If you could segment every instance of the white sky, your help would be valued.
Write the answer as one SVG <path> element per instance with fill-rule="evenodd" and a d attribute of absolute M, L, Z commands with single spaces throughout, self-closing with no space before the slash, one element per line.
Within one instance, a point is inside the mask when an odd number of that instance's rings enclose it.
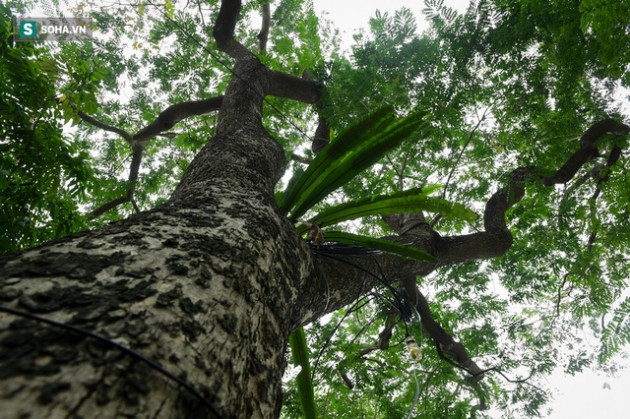
<path fill-rule="evenodd" d="M 628 403 L 630 396 L 630 371 L 624 371 L 617 377 L 612 377 L 590 371 L 578 375 L 574 377 L 566 376 L 560 371 L 550 377 L 548 381 L 550 390 L 555 388 L 554 395 L 555 401 L 548 405 L 554 410 L 548 418 L 555 419 L 597 419 L 602 418 L 613 419 L 630 418 L 630 410 Z M 419 32 L 428 26 L 423 20 L 421 10 L 425 7 L 423 0 L 390 0 L 386 1 L 368 0 L 359 1 L 345 0 L 314 0 L 314 6 L 318 16 L 326 10 L 328 19 L 333 21 L 336 27 L 340 29 L 344 42 L 351 44 L 353 34 L 360 28 L 367 30 L 369 18 L 374 16 L 374 12 L 378 9 L 382 12 L 388 12 L 390 16 L 397 10 L 403 7 L 409 7 L 416 17 Z M 469 4 L 468 0 L 445 0 L 444 4 L 463 13 Z"/>

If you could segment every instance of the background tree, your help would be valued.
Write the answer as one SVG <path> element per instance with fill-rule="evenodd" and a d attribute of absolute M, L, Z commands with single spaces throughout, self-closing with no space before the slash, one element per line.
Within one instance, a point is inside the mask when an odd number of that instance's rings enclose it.
<path fill-rule="evenodd" d="M 370 22 L 371 32 L 356 37 L 351 57 L 341 56 L 333 30 L 323 30 L 310 1 L 284 1 L 265 6 L 260 2 L 216 1 L 189 3 L 81 4 L 72 14 L 90 14 L 101 35 L 93 43 L 49 45 L 12 44 L 10 17 L 24 6 L 13 1 L 2 7 L 2 153 L 1 167 L 3 252 L 17 251 L 75 231 L 88 230 L 0 259 L 3 307 L 0 328 L 3 411 L 36 416 L 87 415 L 150 417 L 267 417 L 280 415 L 285 352 L 290 332 L 308 323 L 316 402 L 321 412 L 337 417 L 404 417 L 415 404 L 417 417 L 483 416 L 489 404 L 517 416 L 538 416 L 549 396 L 538 380 L 559 365 L 572 374 L 591 364 L 614 368 L 614 355 L 630 335 L 630 303 L 620 300 L 628 278 L 628 229 L 627 126 L 611 98 L 619 83 L 628 85 L 628 28 L 623 19 L 630 7 L 614 1 L 595 7 L 594 2 L 479 1 L 461 16 L 438 1 L 425 1 L 430 30 L 418 36 L 411 13 L 403 8 L 393 16 L 378 12 Z M 333 202 L 442 184 L 439 196 L 470 205 L 484 216 L 472 224 L 436 213 L 410 213 L 367 218 L 346 228 L 420 249 L 436 257 L 438 263 L 423 263 L 387 254 L 343 254 L 347 247 L 307 244 L 273 198 L 290 158 L 292 171 L 304 166 L 336 134 L 386 103 L 403 116 L 418 111 L 429 113 L 428 124 L 378 164 L 346 184 L 329 201 L 316 205 L 306 217 L 330 208 Z M 421 357 L 411 375 L 403 340 L 408 332 L 420 343 Z M 285 386 L 285 417 L 298 417 L 301 408 L 292 383 Z M 601 348 L 587 348 L 577 335 L 587 323 L 603 338 Z M 410 311 L 404 300 L 414 305 L 422 324 L 401 321 Z M 250 17 L 263 13 L 263 30 L 246 25 Z M 76 122 L 76 130 L 62 135 L 60 121 Z M 74 331 L 42 323 L 46 319 L 75 327 Z M 318 319 L 349 305 L 325 323 Z"/>

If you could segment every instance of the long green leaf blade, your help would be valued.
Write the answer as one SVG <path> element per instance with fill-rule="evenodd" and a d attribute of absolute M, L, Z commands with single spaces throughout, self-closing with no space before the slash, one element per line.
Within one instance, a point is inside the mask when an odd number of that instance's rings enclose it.
<path fill-rule="evenodd" d="M 454 216 L 464 220 L 471 221 L 477 219 L 478 215 L 464 206 L 460 204 L 453 203 L 439 198 L 427 197 L 426 195 L 406 196 L 377 196 L 373 202 L 359 202 L 366 200 L 354 201 L 335 206 L 317 215 L 309 220 L 321 227 L 333 225 L 340 222 L 359 218 L 372 215 L 381 215 L 397 213 L 426 211 L 440 213 L 446 216 Z M 299 233 L 304 233 L 309 228 L 301 224 L 298 228 Z"/>
<path fill-rule="evenodd" d="M 313 388 L 311 380 L 310 366 L 309 362 L 308 349 L 306 342 L 305 333 L 303 328 L 299 328 L 289 335 L 289 340 L 292 353 L 293 365 L 302 367 L 296 378 L 298 395 L 304 414 L 307 419 L 315 419 L 317 410 L 315 405 Z"/>
<path fill-rule="evenodd" d="M 424 118 L 420 118 L 417 113 L 392 124 L 380 134 L 368 139 L 355 150 L 347 153 L 335 164 L 329 164 L 325 171 L 302 193 L 290 218 L 297 219 L 318 202 L 333 191 L 379 160 L 385 153 L 398 146 L 424 123 Z"/>
<path fill-rule="evenodd" d="M 423 188 L 414 188 L 403 191 L 399 191 L 388 195 L 374 195 L 348 202 L 336 205 L 318 214 L 308 221 L 316 223 L 321 227 L 325 225 L 329 226 L 338 222 L 348 220 L 354 218 L 346 218 L 335 222 L 332 218 L 338 213 L 342 213 L 357 207 L 360 212 L 361 208 L 396 198 L 402 198 L 412 196 L 426 196 L 438 189 L 441 185 L 430 185 Z M 304 232 L 309 228 L 301 223 L 297 228 L 300 233 Z"/>
<path fill-rule="evenodd" d="M 302 175 L 294 176 L 296 180 L 289 184 L 285 192 L 283 202 L 279 203 L 280 209 L 288 213 L 311 183 L 317 180 L 327 168 L 345 154 L 354 149 L 369 138 L 374 136 L 395 121 L 393 108 L 390 106 L 385 106 L 371 114 L 365 119 L 351 126 L 325 148 L 316 156 Z"/>
<path fill-rule="evenodd" d="M 437 259 L 432 255 L 419 249 L 384 240 L 367 237 L 344 232 L 335 231 L 333 232 L 325 232 L 324 235 L 325 240 L 347 244 L 352 244 L 359 245 L 364 247 L 383 251 L 383 252 L 395 254 L 402 257 L 413 259 L 424 262 L 436 263 Z"/>

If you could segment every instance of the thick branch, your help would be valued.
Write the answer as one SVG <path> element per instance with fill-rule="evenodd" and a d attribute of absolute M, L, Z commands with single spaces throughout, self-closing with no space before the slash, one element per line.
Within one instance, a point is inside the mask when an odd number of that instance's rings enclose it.
<path fill-rule="evenodd" d="M 524 194 L 524 186 L 527 182 L 541 180 L 534 166 L 517 168 L 513 171 L 507 186 L 493 195 L 487 202 L 484 214 L 485 231 L 461 236 L 443 237 L 433 231 L 420 214 L 404 214 L 384 217 L 387 222 L 398 232 L 398 236 L 383 238 L 399 243 L 412 246 L 434 255 L 438 260 L 438 264 L 422 263 L 385 254 L 373 256 L 322 255 L 326 261 L 321 259 L 321 266 L 327 276 L 331 296 L 328 307 L 329 312 L 335 310 L 349 303 L 380 282 L 370 274 L 378 271 L 380 265 L 388 279 L 426 275 L 434 271 L 436 267 L 462 263 L 466 261 L 497 257 L 507 253 L 513 242 L 513 237 L 506 224 L 505 213 L 511 206 L 520 201 Z M 302 319 L 306 323 L 311 320 L 327 294 L 326 288 L 322 288 L 321 293 L 317 294 L 315 299 L 321 302 L 312 301 L 305 305 L 313 304 L 312 311 Z M 609 128 L 613 126 L 613 132 L 619 134 L 630 131 L 628 127 L 622 124 L 606 122 Z M 588 141 L 595 142 L 594 129 L 589 129 L 584 137 Z M 607 131 L 599 129 L 598 136 L 602 135 Z M 601 123 L 594 126 L 601 127 Z"/>
<path fill-rule="evenodd" d="M 324 105 L 322 98 L 324 95 L 324 89 L 323 85 L 317 84 L 319 98 L 315 103 L 318 115 L 318 126 L 316 130 L 311 149 L 316 154 L 320 152 L 324 147 L 330 143 L 330 128 L 324 115 Z M 315 79 L 311 74 L 309 69 L 305 69 L 302 74 L 302 78 L 307 80 L 314 81 Z"/>
<path fill-rule="evenodd" d="M 148 139 L 157 135 L 162 132 L 172 128 L 175 124 L 188 117 L 200 115 L 208 113 L 212 111 L 219 110 L 223 102 L 223 96 L 218 96 L 209 99 L 193 101 L 189 101 L 175 104 L 170 106 L 160 113 L 156 119 L 148 125 L 133 135 L 133 139 L 137 141 Z"/>
<path fill-rule="evenodd" d="M 313 152 L 317 153 L 327 145 L 330 141 L 330 129 L 323 115 L 324 106 L 322 102 L 323 86 L 315 81 L 307 69 L 303 73 L 301 78 L 283 72 L 271 71 L 268 74 L 268 86 L 265 94 L 299 101 L 304 103 L 315 104 L 318 114 L 318 124 L 313 141 L 312 148 Z"/>
<path fill-rule="evenodd" d="M 470 359 L 464 346 L 460 343 L 454 340 L 452 336 L 445 331 L 434 319 L 426 298 L 418 289 L 415 282 L 415 277 L 408 277 L 400 281 L 411 301 L 415 306 L 421 317 L 421 322 L 423 329 L 428 333 L 438 346 L 438 350 L 451 357 L 457 364 L 465 369 L 472 377 L 473 383 L 482 379 L 484 375 L 482 369 L 477 366 L 475 362 Z"/>
<path fill-rule="evenodd" d="M 232 57 L 237 60 L 245 59 L 254 56 L 249 50 L 234 38 L 234 32 L 241 6 L 241 0 L 222 0 L 221 7 L 213 31 L 213 35 L 217 43 L 218 48 Z"/>
<path fill-rule="evenodd" d="M 268 76 L 268 85 L 266 93 L 273 96 L 295 100 L 309 104 L 315 104 L 320 98 L 320 94 L 321 86 L 314 81 L 294 76 L 287 73 L 276 71 L 269 71 Z"/>
<path fill-rule="evenodd" d="M 446 359 L 461 367 L 471 374 L 471 381 L 473 385 L 483 377 L 483 371 L 471 360 L 462 344 L 456 341 L 434 320 L 429 306 L 425 298 L 416 286 L 415 279 L 417 275 L 427 274 L 435 269 L 436 265 L 414 262 L 389 255 L 355 256 L 335 256 L 322 254 L 327 260 L 319 266 L 326 276 L 326 288 L 313 294 L 318 300 L 325 300 L 329 310 L 334 310 L 362 294 L 379 282 L 379 278 L 374 273 L 382 269 L 383 275 L 379 275 L 380 282 L 399 279 L 421 316 L 423 327 L 436 342 L 438 351 Z M 505 213 L 508 208 L 521 200 L 524 194 L 524 185 L 529 181 L 541 180 L 534 166 L 517 168 L 513 171 L 507 186 L 493 195 L 487 202 L 484 214 L 485 232 L 453 237 L 441 237 L 434 232 L 420 214 L 407 214 L 385 217 L 387 221 L 400 235 L 389 239 L 397 242 L 411 245 L 435 255 L 439 261 L 437 266 L 459 263 L 469 260 L 494 257 L 504 254 L 511 246 L 513 238 L 506 224 Z M 607 121 L 603 130 L 600 122 L 584 134 L 583 141 L 587 148 L 600 136 L 609 131 L 618 134 L 630 132 L 630 128 L 620 124 Z M 608 161 L 615 161 L 619 152 L 615 149 Z M 311 304 L 316 308 L 318 304 L 314 301 L 305 302 L 307 307 Z M 576 161 L 575 153 L 569 158 L 568 162 Z M 303 319 L 308 322 L 311 312 Z M 599 153 L 590 152 L 591 158 Z M 553 179 L 561 179 L 559 175 Z"/>
<path fill-rule="evenodd" d="M 600 154 L 595 143 L 602 136 L 607 133 L 610 133 L 621 136 L 626 135 L 630 133 L 630 127 L 611 119 L 606 119 L 595 124 L 584 133 L 580 140 L 580 147 L 553 176 L 544 178 L 542 180 L 544 184 L 549 186 L 554 184 L 565 183 L 569 181 L 585 163 L 595 157 L 599 157 Z"/>
<path fill-rule="evenodd" d="M 400 214 L 389 214 L 382 216 L 383 221 L 400 236 L 404 236 L 410 234 L 420 235 L 425 234 L 428 227 L 425 217 L 422 213 L 404 213 Z"/>
<path fill-rule="evenodd" d="M 630 127 L 611 119 L 606 119 L 595 124 L 587 130 L 580 140 L 580 148 L 568 158 L 564 165 L 552 175 L 544 177 L 537 175 L 535 167 L 519 167 L 513 171 L 507 186 L 504 190 L 496 192 L 487 202 L 484 214 L 484 232 L 467 235 L 441 238 L 438 242 L 436 256 L 439 261 L 439 265 L 448 265 L 473 260 L 496 257 L 506 253 L 512 244 L 513 238 L 506 224 L 505 213 L 510 207 L 520 201 L 523 196 L 525 183 L 536 180 L 540 180 L 548 186 L 569 181 L 585 163 L 600 155 L 595 143 L 600 137 L 609 132 L 618 135 L 626 135 L 630 133 Z"/>

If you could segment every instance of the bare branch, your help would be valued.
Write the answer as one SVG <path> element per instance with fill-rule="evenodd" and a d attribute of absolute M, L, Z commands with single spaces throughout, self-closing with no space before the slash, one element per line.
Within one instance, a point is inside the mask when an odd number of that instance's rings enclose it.
<path fill-rule="evenodd" d="M 160 113 L 156 119 L 148 125 L 133 135 L 133 139 L 137 141 L 151 138 L 171 128 L 177 123 L 186 118 L 204 114 L 220 109 L 223 102 L 223 96 L 217 96 L 209 99 L 193 101 L 189 101 L 175 104 L 170 106 Z"/>
<path fill-rule="evenodd" d="M 76 109 L 73 104 L 72 106 L 79 117 L 86 122 L 92 125 L 107 131 L 115 133 L 123 137 L 130 145 L 132 142 L 132 136 L 124 130 L 116 127 L 111 126 L 100 121 Z"/>
<path fill-rule="evenodd" d="M 345 372 L 339 367 L 337 367 L 337 371 L 339 372 L 342 379 L 347 387 L 352 390 L 354 388 L 354 384 L 353 383 Z"/>
<path fill-rule="evenodd" d="M 317 84 L 318 93 L 319 97 L 315 103 L 318 115 L 318 126 L 316 130 L 311 149 L 316 154 L 320 152 L 324 147 L 330 143 L 330 128 L 324 115 L 324 105 L 322 99 L 324 92 L 324 86 L 320 84 Z M 302 74 L 302 78 L 307 80 L 314 81 L 314 78 L 309 69 L 305 69 Z"/>
<path fill-rule="evenodd" d="M 117 198 L 101 206 L 87 215 L 91 219 L 95 218 L 123 203 L 132 202 L 135 211 L 139 213 L 139 209 L 134 199 L 134 194 L 138 177 L 144 149 L 148 140 L 169 129 L 182 120 L 191 116 L 201 115 L 215 110 L 219 110 L 223 101 L 223 96 L 218 96 L 209 99 L 184 102 L 172 105 L 160 113 L 155 120 L 132 136 L 125 131 L 121 129 L 107 125 L 80 111 L 76 111 L 79 116 L 88 123 L 108 131 L 117 133 L 123 136 L 129 143 L 132 147 L 133 153 L 128 181 L 130 185 L 125 197 Z"/>
<path fill-rule="evenodd" d="M 542 179 L 543 183 L 548 186 L 568 182 L 584 164 L 595 157 L 599 157 L 600 154 L 595 143 L 597 139 L 609 132 L 613 134 L 621 136 L 630 134 L 630 127 L 611 119 L 606 119 L 595 124 L 584 133 L 580 140 L 580 147 L 554 175 L 550 177 L 546 177 Z"/>
<path fill-rule="evenodd" d="M 268 71 L 268 86 L 265 93 L 273 96 L 295 100 L 305 103 L 314 104 L 320 99 L 321 91 L 321 86 L 314 81 L 294 76 L 287 73 L 276 71 Z"/>
<path fill-rule="evenodd" d="M 314 80 L 308 69 L 305 69 L 301 78 L 283 72 L 273 71 L 268 71 L 268 85 L 266 91 L 267 94 L 275 96 L 299 101 L 304 103 L 315 104 L 319 117 L 318 124 L 313 141 L 312 150 L 315 154 L 322 150 L 330 141 L 330 129 L 323 115 L 324 106 L 321 100 L 323 93 L 324 87 Z"/>
<path fill-rule="evenodd" d="M 259 40 L 259 53 L 262 54 L 266 52 L 266 47 L 268 39 L 270 24 L 271 15 L 270 10 L 270 3 L 265 3 L 262 7 L 262 24 L 261 29 L 257 36 Z"/>
<path fill-rule="evenodd" d="M 87 215 L 89 219 L 93 219 L 118 206 L 122 204 L 130 201 L 129 196 L 119 198 L 115 199 L 107 203 L 102 205 Z"/>
<path fill-rule="evenodd" d="M 422 327 L 436 343 L 437 350 L 441 357 L 445 354 L 450 356 L 456 364 L 455 365 L 462 368 L 472 376 L 471 380 L 473 384 L 484 378 L 483 370 L 469 357 L 465 348 L 462 344 L 454 340 L 452 336 L 445 331 L 434 319 L 427 301 L 423 294 L 419 291 L 416 285 L 415 277 L 405 277 L 399 281 L 409 297 L 411 303 L 415 305 L 416 309 L 420 315 Z"/>
<path fill-rule="evenodd" d="M 316 154 L 320 152 L 324 147 L 330 143 L 330 129 L 324 117 L 320 115 L 319 117 L 318 126 L 316 130 L 311 149 Z"/>
<path fill-rule="evenodd" d="M 229 55 L 236 60 L 240 60 L 255 57 L 249 50 L 234 38 L 234 32 L 241 6 L 241 0 L 222 0 L 220 10 L 213 31 L 213 35 L 217 43 L 218 48 Z"/>

